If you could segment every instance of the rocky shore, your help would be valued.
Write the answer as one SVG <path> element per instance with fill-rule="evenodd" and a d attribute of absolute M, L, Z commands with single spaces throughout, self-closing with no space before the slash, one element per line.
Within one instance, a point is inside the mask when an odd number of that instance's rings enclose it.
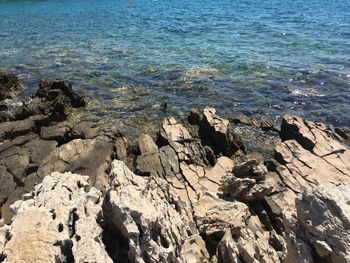
<path fill-rule="evenodd" d="M 68 81 L 39 82 L 38 90 L 26 101 L 12 105 L 11 100 L 22 86 L 15 75 L 1 70 L 0 75 L 0 245 L 0 262 L 174 262 L 247 263 L 256 262 L 317 263 L 350 262 L 350 130 L 307 121 L 296 116 L 284 116 L 280 128 L 239 115 L 231 122 L 219 116 L 214 108 L 193 109 L 183 121 L 170 117 L 164 120 L 156 136 L 141 134 L 137 144 L 130 144 L 125 136 L 115 126 L 108 124 L 97 126 L 91 123 L 67 118 L 72 110 L 86 104 L 84 97 L 77 94 Z M 278 134 L 280 139 L 274 148 L 273 158 L 267 158 L 247 152 L 244 141 L 234 130 L 235 125 L 252 125 L 260 129 Z"/>

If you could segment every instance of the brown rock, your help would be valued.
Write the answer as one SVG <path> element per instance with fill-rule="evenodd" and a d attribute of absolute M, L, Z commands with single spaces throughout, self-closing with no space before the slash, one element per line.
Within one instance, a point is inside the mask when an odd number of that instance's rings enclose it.
<path fill-rule="evenodd" d="M 244 150 L 244 146 L 242 141 L 239 136 L 237 136 L 229 126 L 229 121 L 218 116 L 215 109 L 206 107 L 204 110 L 203 117 L 200 128 L 199 132 L 202 138 L 205 138 L 214 148 L 215 152 L 219 152 L 226 156 L 231 157 L 236 151 L 240 150 Z"/>

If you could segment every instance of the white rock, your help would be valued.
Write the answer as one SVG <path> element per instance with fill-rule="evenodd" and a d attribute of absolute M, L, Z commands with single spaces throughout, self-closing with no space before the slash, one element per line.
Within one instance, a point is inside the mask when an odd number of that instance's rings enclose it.
<path fill-rule="evenodd" d="M 5 243 L 0 247 L 4 256 L 6 257 L 4 262 L 52 262 L 72 260 L 76 262 L 112 262 L 107 253 L 102 242 L 102 229 L 97 222 L 97 218 L 101 211 L 101 192 L 94 188 L 88 189 L 88 177 L 70 173 L 59 173 L 55 172 L 50 175 L 45 177 L 42 183 L 36 186 L 32 193 L 33 199 L 28 199 L 24 201 L 17 201 L 12 207 L 15 214 L 11 225 L 0 228 L 1 237 L 0 244 Z"/>

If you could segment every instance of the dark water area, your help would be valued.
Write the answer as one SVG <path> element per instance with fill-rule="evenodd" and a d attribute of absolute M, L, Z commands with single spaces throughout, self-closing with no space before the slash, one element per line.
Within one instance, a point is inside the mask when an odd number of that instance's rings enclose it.
<path fill-rule="evenodd" d="M 155 129 L 163 118 L 170 115 L 183 116 L 193 107 L 215 106 L 221 116 L 230 117 L 240 113 L 277 122 L 285 114 L 295 114 L 332 125 L 350 127 L 350 0 L 337 1 L 315 0 L 305 1 L 251 0 L 187 1 L 183 0 L 85 1 L 52 0 L 48 1 L 0 1 L 0 68 L 6 68 L 18 74 L 26 87 L 22 95 L 26 96 L 34 91 L 38 79 L 67 79 L 72 81 L 75 87 L 89 98 L 88 108 L 79 114 L 81 118 L 98 122 L 105 121 L 115 123 L 123 132 L 137 134 Z"/>

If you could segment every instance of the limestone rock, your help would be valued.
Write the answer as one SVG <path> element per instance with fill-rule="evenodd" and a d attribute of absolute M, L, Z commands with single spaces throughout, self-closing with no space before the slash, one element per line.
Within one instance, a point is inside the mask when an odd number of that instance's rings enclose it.
<path fill-rule="evenodd" d="M 244 151 L 244 146 L 242 141 L 239 136 L 237 136 L 229 126 L 229 121 L 220 117 L 216 115 L 216 111 L 214 108 L 206 107 L 203 113 L 203 117 L 202 121 L 200 125 L 200 131 L 201 136 L 207 140 L 211 144 L 216 148 L 216 151 L 222 152 L 223 155 L 230 157 L 236 152 L 240 149 Z"/>
<path fill-rule="evenodd" d="M 113 157 L 113 143 L 107 136 L 98 136 L 97 138 L 84 140 L 78 139 L 73 140 L 57 148 L 53 151 L 44 159 L 37 172 L 39 177 L 43 178 L 47 174 L 49 174 L 54 171 L 63 172 L 70 171 L 85 175 L 89 175 L 91 184 L 102 190 L 106 185 L 108 176 L 106 172 L 107 168 Z"/>
<path fill-rule="evenodd" d="M 234 232 L 236 232 L 240 229 L 245 227 L 245 223 L 251 215 L 248 207 L 246 204 L 239 202 L 231 202 L 225 201 L 216 197 L 208 192 L 205 192 L 199 199 L 194 208 L 194 212 L 195 218 L 201 234 L 207 236 L 217 236 L 222 238 L 227 230 Z"/>
<path fill-rule="evenodd" d="M 181 260 L 185 263 L 209 263 L 209 259 L 210 257 L 206 247 L 207 246 L 199 234 L 191 236 L 190 237 L 186 239 L 182 246 L 181 253 Z"/>
<path fill-rule="evenodd" d="M 335 133 L 332 129 L 324 125 L 304 120 L 298 117 L 292 116 L 285 116 L 282 122 L 281 133 L 282 142 L 275 148 L 275 159 L 279 163 L 271 170 L 278 174 L 278 178 L 286 188 L 275 189 L 274 195 L 270 195 L 266 199 L 270 206 L 275 210 L 279 206 L 280 213 L 287 210 L 291 212 L 295 211 L 295 204 L 294 200 L 305 190 L 314 188 L 321 184 L 332 182 L 350 184 L 350 149 Z M 267 177 L 267 180 L 275 181 L 273 177 Z"/>
<path fill-rule="evenodd" d="M 219 199 L 211 194 L 207 193 L 200 197 L 194 208 L 196 221 L 201 234 L 209 244 L 214 244 L 216 250 L 212 262 L 225 262 L 229 263 L 234 262 L 280 262 L 279 254 L 283 254 L 284 246 L 284 241 L 273 231 L 266 231 L 256 215 L 251 214 L 250 209 L 246 204 L 236 201 L 227 201 Z M 270 244 L 276 243 L 277 240 L 278 246 Z"/>
<path fill-rule="evenodd" d="M 269 233 L 260 231 L 255 232 L 248 228 L 246 229 L 242 229 L 239 235 L 235 236 L 228 232 L 224 235 L 223 239 L 219 242 L 216 257 L 222 260 L 217 262 L 230 263 L 252 262 L 257 263 L 278 263 L 283 262 L 283 258 L 280 258 L 278 252 L 269 245 L 271 237 Z"/>
<path fill-rule="evenodd" d="M 132 262 L 197 262 L 199 261 L 186 260 L 186 257 L 193 258 L 201 258 L 206 257 L 206 253 L 198 235 L 197 242 L 203 248 L 192 248 L 195 250 L 190 253 L 190 249 L 191 241 L 186 241 L 192 234 L 198 234 L 190 213 L 175 193 L 170 193 L 166 183 L 161 179 L 152 177 L 148 178 L 143 178 L 135 175 L 127 168 L 122 161 L 113 161 L 110 176 L 111 184 L 111 188 L 107 195 L 105 206 L 106 221 L 109 222 L 109 229 L 121 234 L 129 244 L 128 249 L 128 259 Z"/>
<path fill-rule="evenodd" d="M 271 193 L 273 186 L 270 181 L 266 181 L 266 176 L 268 176 L 267 168 L 263 164 L 259 164 L 256 160 L 253 159 L 248 161 L 234 167 L 232 173 L 225 174 L 227 175 L 221 180 L 221 184 L 220 188 L 224 195 L 233 197 L 240 201 L 245 202 L 250 202 L 264 199 L 265 196 Z"/>
<path fill-rule="evenodd" d="M 331 263 L 350 262 L 350 185 L 335 185 L 329 183 L 303 192 L 301 199 L 298 199 L 296 206 L 297 208 L 297 222 L 293 222 L 300 226 L 295 233 L 295 238 L 303 238 L 311 247 L 315 254 L 310 262 L 329 262 Z M 290 248 L 291 252 L 288 256 L 289 262 L 297 262 L 293 257 L 295 252 L 300 250 L 302 246 L 291 247 Z"/>
<path fill-rule="evenodd" d="M 229 122 L 215 114 L 215 109 L 209 108 L 205 108 L 203 115 L 193 110 L 190 114 L 187 121 L 179 122 L 173 118 L 166 118 L 163 122 L 155 142 L 149 135 L 140 135 L 138 147 L 139 151 L 136 157 L 135 173 L 142 175 L 149 175 L 164 178 L 175 189 L 185 202 L 190 203 L 196 202 L 197 194 L 206 191 L 219 192 L 220 181 L 227 173 L 231 171 L 234 165 L 234 161 L 229 157 L 241 148 L 241 139 L 233 133 L 229 126 Z"/>
<path fill-rule="evenodd" d="M 24 200 L 16 202 L 12 207 L 15 213 L 12 224 L 1 228 L 0 233 L 5 232 L 5 239 L 3 247 L 1 251 L 5 262 L 86 262 L 112 262 L 105 250 L 102 240 L 102 228 L 98 225 L 97 220 L 102 208 L 101 203 L 101 192 L 91 187 L 89 191 L 88 177 L 70 173 L 61 174 L 56 172 L 50 175 L 45 177 L 42 183 L 35 187 L 34 191 L 25 196 Z"/>

